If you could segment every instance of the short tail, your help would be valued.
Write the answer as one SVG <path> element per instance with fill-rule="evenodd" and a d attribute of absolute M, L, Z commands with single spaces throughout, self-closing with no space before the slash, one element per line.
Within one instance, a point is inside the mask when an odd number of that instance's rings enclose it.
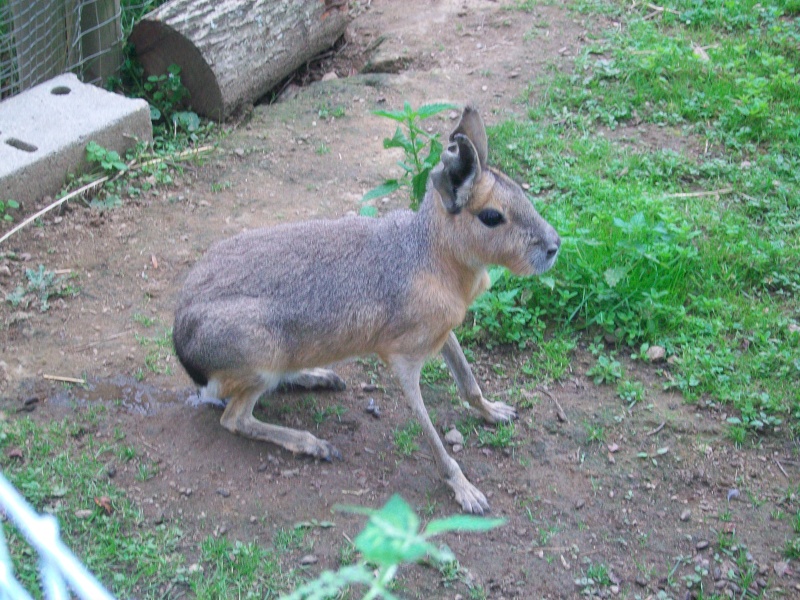
<path fill-rule="evenodd" d="M 179 361 L 187 373 L 196 384 L 201 387 L 205 387 L 208 383 L 209 380 L 207 374 L 199 367 L 185 354 L 185 350 L 182 343 L 180 343 L 175 328 L 173 331 L 173 344 Z"/>

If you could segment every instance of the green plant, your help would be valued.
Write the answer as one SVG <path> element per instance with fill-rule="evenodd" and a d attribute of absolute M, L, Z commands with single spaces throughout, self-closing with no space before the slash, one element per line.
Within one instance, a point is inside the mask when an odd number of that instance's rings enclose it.
<path fill-rule="evenodd" d="M 495 448 L 507 448 L 514 445 L 513 438 L 516 431 L 516 426 L 513 421 L 506 423 L 499 423 L 492 428 L 482 427 L 478 430 L 478 442 L 480 446 L 487 446 Z"/>
<path fill-rule="evenodd" d="M 445 110 L 456 108 L 449 104 L 427 104 L 414 111 L 409 103 L 405 101 L 403 111 L 390 111 L 380 110 L 373 113 L 399 123 L 393 137 L 383 139 L 384 148 L 398 148 L 404 151 L 404 157 L 398 164 L 404 172 L 399 179 L 389 179 L 379 186 L 367 192 L 362 198 L 362 202 L 385 196 L 403 187 L 409 187 L 411 210 L 417 210 L 425 194 L 429 173 L 439 163 L 442 147 L 437 134 L 430 134 L 421 127 L 420 122 Z"/>
<path fill-rule="evenodd" d="M 645 393 L 644 386 L 641 382 L 625 379 L 624 379 L 617 384 L 617 395 L 631 407 L 644 399 Z"/>
<path fill-rule="evenodd" d="M 602 355 L 598 356 L 596 364 L 587 371 L 587 376 L 592 377 L 594 383 L 598 385 L 606 383 L 607 384 L 615 382 L 623 377 L 623 371 L 621 363 L 612 355 Z"/>
<path fill-rule="evenodd" d="M 367 589 L 363 596 L 364 600 L 382 597 L 390 600 L 396 598 L 390 589 L 390 585 L 400 565 L 427 559 L 451 573 L 453 563 L 457 564 L 455 557 L 449 549 L 431 543 L 431 538 L 450 531 L 475 532 L 487 531 L 503 524 L 504 519 L 490 519 L 459 515 L 430 521 L 424 529 L 420 531 L 420 521 L 406 502 L 396 494 L 379 510 L 357 507 L 340 507 L 341 510 L 367 515 L 369 519 L 364 529 L 354 540 L 354 545 L 363 558 L 358 563 L 341 568 L 337 572 L 325 571 L 316 579 L 301 586 L 282 600 L 323 599 L 332 597 L 348 586 L 364 585 Z M 368 565 L 373 565 L 377 568 L 375 573 Z"/>
<path fill-rule="evenodd" d="M 587 442 L 590 443 L 594 442 L 601 443 L 605 442 L 605 432 L 604 427 L 587 422 L 584 425 L 587 437 Z"/>
<path fill-rule="evenodd" d="M 4 201 L 0 200 L 0 219 L 7 222 L 11 222 L 13 218 L 9 211 L 19 209 L 20 206 L 18 202 L 12 199 L 9 199 Z"/>
<path fill-rule="evenodd" d="M 44 266 L 40 264 L 37 269 L 25 268 L 25 275 L 27 282 L 25 286 L 17 286 L 14 291 L 6 295 L 5 299 L 14 307 L 21 306 L 27 308 L 32 302 L 38 302 L 40 312 L 46 312 L 50 307 L 49 302 L 51 298 L 56 297 L 76 296 L 79 292 L 78 288 L 68 283 L 69 277 L 58 276 L 52 271 L 46 270 Z"/>
<path fill-rule="evenodd" d="M 411 420 L 402 428 L 394 429 L 394 441 L 397 452 L 402 456 L 409 456 L 419 449 L 416 439 L 421 435 L 422 429 L 419 423 L 415 420 Z"/>

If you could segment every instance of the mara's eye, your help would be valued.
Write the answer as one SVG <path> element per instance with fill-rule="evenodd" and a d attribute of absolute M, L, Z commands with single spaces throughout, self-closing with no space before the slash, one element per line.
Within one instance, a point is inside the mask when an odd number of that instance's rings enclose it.
<path fill-rule="evenodd" d="M 501 224 L 505 221 L 503 214 L 496 210 L 492 209 L 484 209 L 477 215 L 481 222 L 488 227 L 492 228 L 497 226 Z"/>

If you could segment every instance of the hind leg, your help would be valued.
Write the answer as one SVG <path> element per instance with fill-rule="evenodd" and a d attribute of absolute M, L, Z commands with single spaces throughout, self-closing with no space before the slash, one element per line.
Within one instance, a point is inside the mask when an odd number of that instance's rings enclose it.
<path fill-rule="evenodd" d="M 223 393 L 228 389 L 232 391 L 220 421 L 223 427 L 236 434 L 253 439 L 269 442 L 281 446 L 294 453 L 305 454 L 330 461 L 334 458 L 341 458 L 341 452 L 328 442 L 317 438 L 308 432 L 270 424 L 260 421 L 254 417 L 253 410 L 261 395 L 265 392 L 270 391 L 276 387 L 277 377 L 266 378 L 262 376 L 251 377 L 249 382 L 237 381 L 228 386 L 222 385 Z"/>
<path fill-rule="evenodd" d="M 327 369 L 315 368 L 284 374 L 281 379 L 280 385 L 284 387 L 299 387 L 305 389 L 319 389 L 335 391 L 342 391 L 346 389 L 346 385 L 343 379 L 337 375 L 334 371 Z"/>

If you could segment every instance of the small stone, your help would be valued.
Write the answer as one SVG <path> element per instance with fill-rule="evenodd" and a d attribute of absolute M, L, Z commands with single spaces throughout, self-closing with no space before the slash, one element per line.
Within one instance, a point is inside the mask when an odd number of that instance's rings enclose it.
<path fill-rule="evenodd" d="M 620 588 L 618 585 L 613 585 L 609 588 L 611 592 L 615 596 L 619 594 Z"/>
<path fill-rule="evenodd" d="M 482 91 L 484 91 L 484 92 L 488 90 L 488 86 L 485 85 L 481 87 Z"/>
<path fill-rule="evenodd" d="M 215 492 L 224 498 L 228 498 L 231 494 L 230 491 L 224 488 L 218 488 Z"/>
<path fill-rule="evenodd" d="M 375 418 L 380 418 L 380 409 L 376 402 L 375 402 L 374 398 L 370 398 L 367 406 L 365 409 L 366 412 L 370 414 Z"/>
<path fill-rule="evenodd" d="M 197 572 L 201 572 L 203 570 L 201 565 L 197 563 L 194 563 L 188 567 L 187 571 L 190 575 Z"/>
<path fill-rule="evenodd" d="M 635 580 L 635 583 L 639 586 L 645 589 L 648 585 L 648 581 L 641 576 L 637 576 Z"/>
<path fill-rule="evenodd" d="M 314 564 L 318 562 L 318 558 L 314 555 L 308 554 L 310 555 L 303 556 L 300 560 L 300 565 L 304 566 Z"/>
<path fill-rule="evenodd" d="M 775 573 L 779 577 L 784 577 L 789 570 L 789 566 L 787 562 L 782 562 L 782 561 L 774 564 L 773 568 Z"/>
<path fill-rule="evenodd" d="M 706 540 L 701 540 L 703 541 L 699 541 L 696 545 L 696 549 L 699 551 L 705 550 L 709 545 L 709 542 Z"/>
<path fill-rule="evenodd" d="M 373 392 L 377 390 L 378 386 L 372 383 L 361 382 L 360 387 L 361 391 L 366 392 Z"/>
<path fill-rule="evenodd" d="M 451 445 L 455 445 L 457 444 L 463 446 L 464 442 L 463 436 L 456 428 L 452 428 L 444 437 L 445 441 Z"/>
<path fill-rule="evenodd" d="M 646 356 L 649 362 L 655 363 L 659 363 L 665 360 L 666 352 L 664 348 L 659 346 L 650 346 L 646 352 Z"/>
<path fill-rule="evenodd" d="M 759 578 L 755 581 L 758 586 L 758 587 L 763 589 L 767 587 L 767 580 L 763 578 Z"/>
<path fill-rule="evenodd" d="M 684 522 L 689 520 L 691 516 L 691 510 L 687 509 L 682 512 L 680 516 L 680 520 Z"/>
<path fill-rule="evenodd" d="M 323 83 L 324 82 L 338 79 L 338 75 L 335 72 L 331 71 L 332 72 L 325 73 L 322 78 Z"/>
<path fill-rule="evenodd" d="M 87 509 L 80 509 L 82 510 L 77 510 L 75 513 L 75 517 L 79 519 L 85 519 L 91 517 L 93 514 L 93 510 Z"/>
<path fill-rule="evenodd" d="M 579 510 L 583 508 L 585 505 L 585 500 L 581 499 L 580 499 L 578 500 L 577 500 L 574 506 L 575 510 Z"/>
<path fill-rule="evenodd" d="M 612 443 L 608 445 L 608 451 L 611 453 L 615 453 L 619 450 L 619 446 L 615 443 Z"/>
<path fill-rule="evenodd" d="M 234 151 L 234 152 L 237 156 L 242 157 L 245 155 L 245 150 L 242 148 L 236 148 Z"/>
<path fill-rule="evenodd" d="M 455 455 L 456 454 L 460 452 L 463 450 L 463 446 L 459 444 L 454 444 L 452 447 L 452 451 Z"/>

